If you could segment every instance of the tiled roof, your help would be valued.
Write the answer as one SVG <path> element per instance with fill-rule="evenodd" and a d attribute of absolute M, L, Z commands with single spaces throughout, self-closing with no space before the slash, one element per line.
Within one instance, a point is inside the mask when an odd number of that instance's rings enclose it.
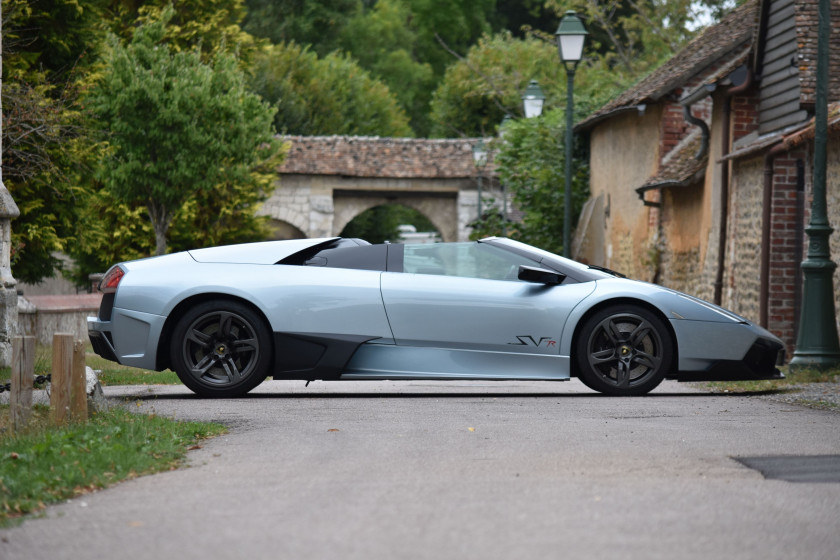
<path fill-rule="evenodd" d="M 333 136 L 286 136 L 282 139 L 291 143 L 291 147 L 283 164 L 279 169 L 280 174 L 304 174 L 361 177 L 406 178 L 461 178 L 474 177 L 477 173 L 472 150 L 479 138 L 455 139 L 427 139 Z M 493 166 L 491 161 L 483 171 L 490 175 Z"/>
<path fill-rule="evenodd" d="M 701 144 L 701 135 L 697 133 L 689 137 L 672 151 L 662 165 L 657 173 L 646 181 L 636 192 L 641 192 L 654 188 L 681 186 L 685 186 L 692 183 L 700 175 L 704 172 L 708 161 L 707 154 L 698 159 L 696 156 Z"/>
<path fill-rule="evenodd" d="M 744 4 L 734 9 L 717 24 L 706 29 L 678 53 L 653 72 L 579 123 L 576 128 L 586 128 L 612 113 L 632 108 L 650 101 L 657 101 L 670 92 L 683 86 L 694 77 L 711 66 L 730 53 L 740 58 L 745 44 L 749 44 L 752 40 L 756 25 L 758 0 L 748 0 Z"/>

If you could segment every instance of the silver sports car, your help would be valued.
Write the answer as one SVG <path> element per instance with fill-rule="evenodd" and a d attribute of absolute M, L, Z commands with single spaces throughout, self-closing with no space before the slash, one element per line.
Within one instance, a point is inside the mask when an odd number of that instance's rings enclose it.
<path fill-rule="evenodd" d="M 154 370 L 173 369 L 188 388 L 206 398 L 244 395 L 267 378 L 311 380 L 445 379 L 567 380 L 574 375 L 592 389 L 614 395 L 641 395 L 654 389 L 664 378 L 683 380 L 760 379 L 781 377 L 775 365 L 784 359 L 783 343 L 774 335 L 729 311 L 680 292 L 626 278 L 603 268 L 581 264 L 516 241 L 493 237 L 474 242 L 413 245 L 391 244 L 373 245 L 359 239 L 335 238 L 276 241 L 202 249 L 117 264 L 108 270 L 99 288 L 104 294 L 98 316 L 88 318 L 89 336 L 96 354 L 121 364 Z"/>

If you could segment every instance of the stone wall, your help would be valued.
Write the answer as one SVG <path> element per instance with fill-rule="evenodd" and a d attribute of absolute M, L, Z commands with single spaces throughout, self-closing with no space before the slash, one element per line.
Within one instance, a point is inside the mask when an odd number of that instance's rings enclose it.
<path fill-rule="evenodd" d="M 829 224 L 834 230 L 830 238 L 831 258 L 838 267 L 834 273 L 833 282 L 835 301 L 835 315 L 840 319 L 840 280 L 840 138 L 836 137 L 830 139 L 827 149 L 827 209 Z M 807 200 L 808 204 L 805 208 L 809 208 L 810 196 Z M 838 332 L 840 332 L 840 321 L 838 321 Z"/>
<path fill-rule="evenodd" d="M 17 313 L 17 303 L 16 282 L 12 275 L 10 262 L 11 256 L 11 220 L 19 216 L 20 212 L 9 192 L 0 179 L 0 367 L 9 367 L 12 361 L 11 340 L 16 335 Z"/>
<path fill-rule="evenodd" d="M 659 161 L 660 129 L 661 106 L 648 107 L 644 113 L 628 112 L 596 126 L 591 132 L 590 186 L 592 198 L 602 197 L 605 221 L 593 220 L 590 224 L 606 224 L 604 237 L 606 244 L 604 252 L 591 250 L 591 245 L 582 238 L 580 258 L 592 264 L 604 265 L 634 278 L 653 281 L 656 269 L 656 229 L 650 227 L 653 209 L 643 204 L 635 190 L 657 171 Z M 600 254 L 605 256 L 605 262 L 598 262 Z"/>
<path fill-rule="evenodd" d="M 734 162 L 730 192 L 730 209 L 729 230 L 722 302 L 723 306 L 755 322 L 759 320 L 760 313 L 759 302 L 760 280 L 762 202 L 763 184 L 763 157 Z"/>

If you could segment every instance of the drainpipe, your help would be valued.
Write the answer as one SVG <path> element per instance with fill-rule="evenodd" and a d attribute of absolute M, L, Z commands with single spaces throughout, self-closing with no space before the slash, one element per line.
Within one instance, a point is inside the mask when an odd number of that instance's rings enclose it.
<path fill-rule="evenodd" d="M 718 255 L 716 272 L 714 284 L 714 303 L 722 306 L 722 292 L 725 267 L 725 262 L 728 228 L 728 219 L 730 184 L 730 161 L 723 160 L 721 171 L 721 186 L 720 201 L 721 217 L 719 222 L 718 245 Z M 731 98 L 746 91 L 752 86 L 754 73 L 747 67 L 747 73 L 744 81 L 739 85 L 728 89 L 724 95 L 723 120 L 721 157 L 725 158 L 730 152 L 731 132 Z"/>
<path fill-rule="evenodd" d="M 701 132 L 701 145 L 695 157 L 698 161 L 707 154 L 709 146 L 709 140 L 710 132 L 707 124 L 701 119 L 694 117 L 691 111 L 691 107 L 715 91 L 717 84 L 705 84 L 695 90 L 690 94 L 680 100 L 680 104 L 683 106 L 684 120 L 700 128 Z"/>
<path fill-rule="evenodd" d="M 780 143 L 773 146 L 766 154 L 764 160 L 764 177 L 762 211 L 761 263 L 760 268 L 760 291 L 759 295 L 760 305 L 760 324 L 764 329 L 768 327 L 769 292 L 771 222 L 772 216 L 773 174 L 773 163 L 776 156 L 786 151 L 784 144 Z"/>

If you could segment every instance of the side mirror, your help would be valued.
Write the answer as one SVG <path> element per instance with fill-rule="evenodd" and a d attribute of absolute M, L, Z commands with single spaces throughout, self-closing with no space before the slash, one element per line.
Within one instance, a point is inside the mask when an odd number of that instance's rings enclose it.
<path fill-rule="evenodd" d="M 560 285 L 567 276 L 558 272 L 545 269 L 521 265 L 519 268 L 518 279 L 523 281 L 548 285 Z"/>

